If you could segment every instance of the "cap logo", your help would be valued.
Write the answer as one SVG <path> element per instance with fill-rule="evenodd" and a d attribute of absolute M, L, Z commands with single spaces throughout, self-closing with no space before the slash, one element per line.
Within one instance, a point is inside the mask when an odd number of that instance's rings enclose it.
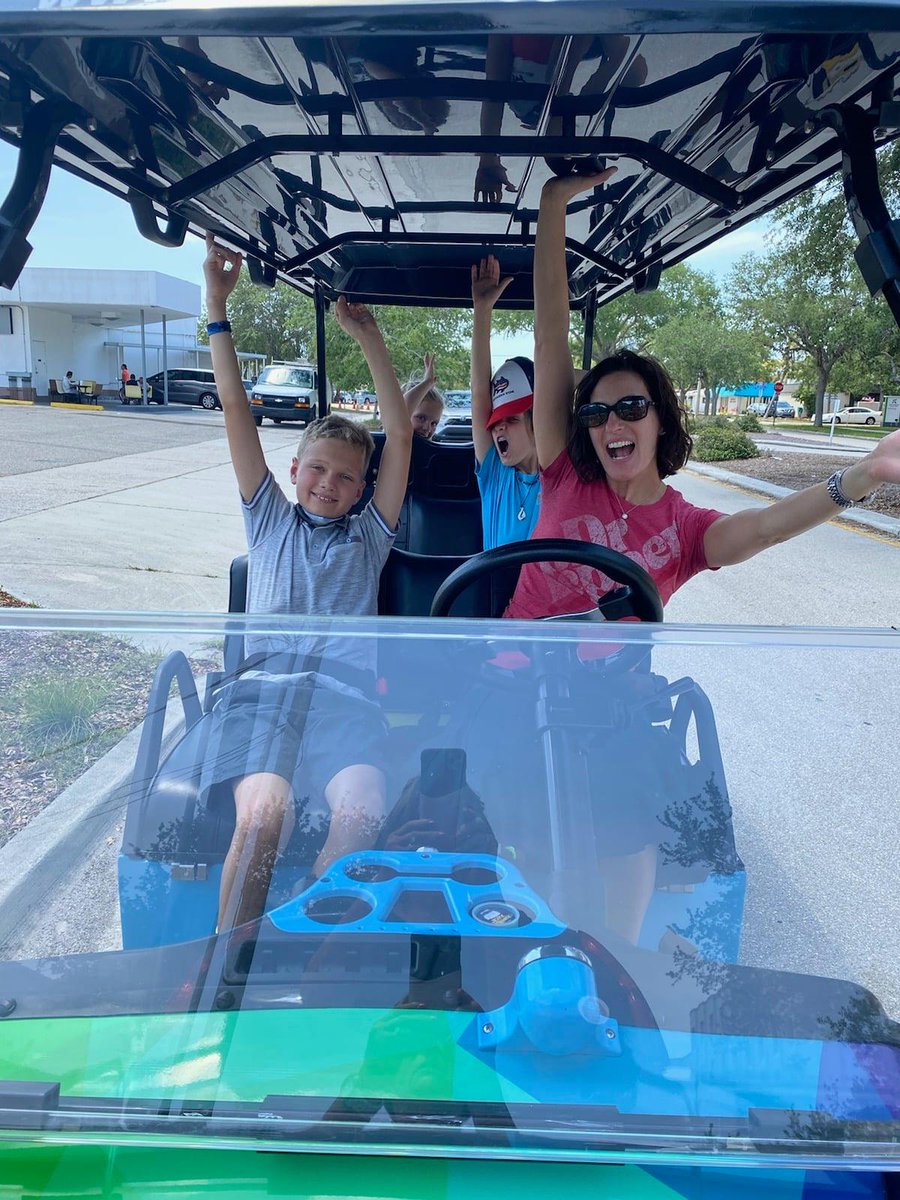
<path fill-rule="evenodd" d="M 509 388 L 510 384 L 508 379 L 502 376 L 496 376 L 492 385 L 492 397 L 496 400 L 497 397 L 505 393 Z"/>

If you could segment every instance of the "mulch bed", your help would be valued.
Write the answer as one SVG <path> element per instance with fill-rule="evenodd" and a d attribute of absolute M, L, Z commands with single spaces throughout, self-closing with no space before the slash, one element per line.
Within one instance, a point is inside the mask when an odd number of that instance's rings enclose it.
<path fill-rule="evenodd" d="M 785 451 L 776 455 L 766 455 L 753 459 L 731 460 L 713 463 L 709 465 L 798 490 L 826 480 L 834 471 L 844 469 L 853 461 L 844 456 L 789 452 Z M 900 485 L 883 484 L 865 504 L 857 507 L 900 519 Z"/>
<path fill-rule="evenodd" d="M 129 642 L 111 635 L 29 631 L 18 633 L 0 632 L 0 847 L 8 841 L 144 718 L 152 677 L 162 653 L 151 654 Z M 54 726 L 53 688 L 67 683 L 77 696 L 75 713 L 82 718 L 76 725 L 65 718 Z M 192 658 L 191 664 L 196 674 L 204 674 L 216 664 Z M 15 599 L 4 592 L 4 606 L 15 607 Z M 83 695 L 84 711 L 77 705 Z"/>

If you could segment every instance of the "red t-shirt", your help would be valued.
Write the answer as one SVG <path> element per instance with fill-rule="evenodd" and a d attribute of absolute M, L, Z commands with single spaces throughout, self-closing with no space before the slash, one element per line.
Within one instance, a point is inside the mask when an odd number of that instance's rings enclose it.
<path fill-rule="evenodd" d="M 633 507 L 619 500 L 605 480 L 585 484 L 578 476 L 567 451 L 563 451 L 541 475 L 541 509 L 532 538 L 561 538 L 592 542 L 618 551 L 642 566 L 653 577 L 665 605 L 673 593 L 694 575 L 708 567 L 704 549 L 704 534 L 723 513 L 690 505 L 678 491 L 668 485 L 662 499 L 652 504 Z M 522 566 L 517 588 L 504 616 L 511 618 L 530 619 L 586 611 L 595 607 L 598 598 L 619 585 L 597 570 L 573 564 L 539 563 Z M 628 513 L 627 520 L 622 517 L 623 507 Z"/>

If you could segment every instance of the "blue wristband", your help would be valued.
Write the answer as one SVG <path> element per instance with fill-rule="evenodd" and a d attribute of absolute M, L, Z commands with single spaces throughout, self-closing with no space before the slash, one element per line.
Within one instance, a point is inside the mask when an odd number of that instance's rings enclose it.
<path fill-rule="evenodd" d="M 207 324 L 207 334 L 210 335 L 226 332 L 231 333 L 231 323 L 227 320 L 223 320 L 221 321 L 215 321 Z"/>

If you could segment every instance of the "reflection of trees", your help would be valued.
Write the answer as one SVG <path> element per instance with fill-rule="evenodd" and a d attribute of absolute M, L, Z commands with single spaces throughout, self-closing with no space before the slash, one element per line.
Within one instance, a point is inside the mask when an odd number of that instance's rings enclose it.
<path fill-rule="evenodd" d="M 732 809 L 715 776 L 712 772 L 699 793 L 671 801 L 660 815 L 659 821 L 675 835 L 673 841 L 662 842 L 659 846 L 661 861 L 688 868 L 704 865 L 711 873 L 730 874 L 740 866 L 735 847 L 731 822 Z"/>

